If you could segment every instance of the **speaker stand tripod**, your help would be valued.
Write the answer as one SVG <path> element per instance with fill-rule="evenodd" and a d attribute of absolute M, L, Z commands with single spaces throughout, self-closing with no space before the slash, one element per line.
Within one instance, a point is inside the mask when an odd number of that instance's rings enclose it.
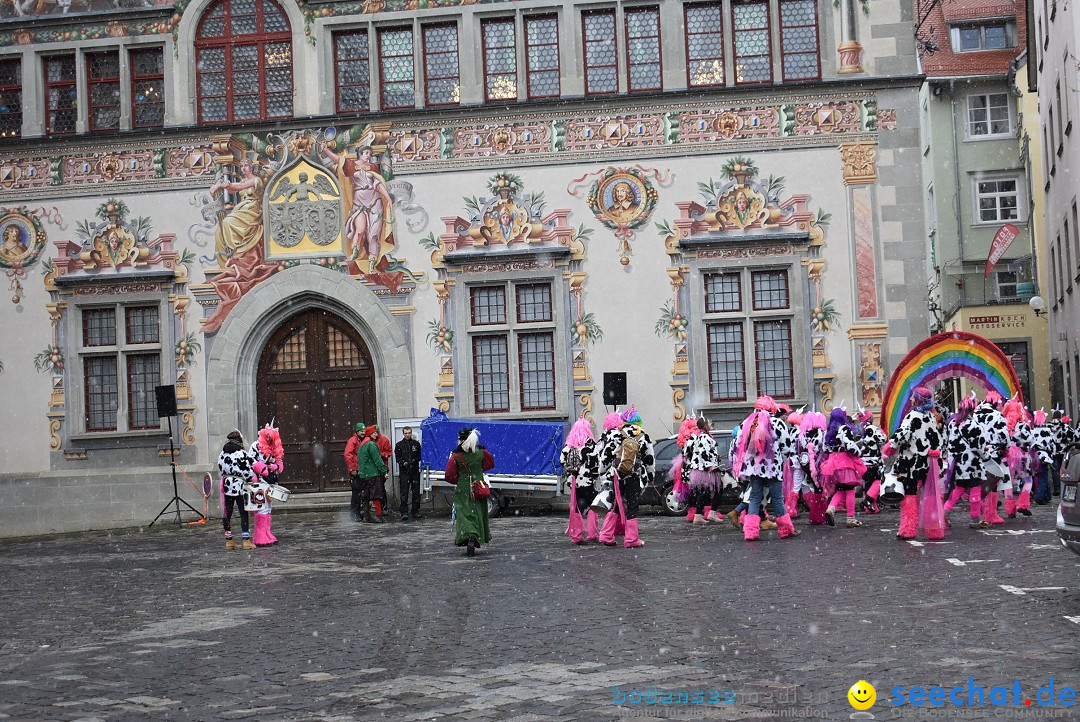
<path fill-rule="evenodd" d="M 176 523 L 182 524 L 180 504 L 182 504 L 192 511 L 199 515 L 200 518 L 205 519 L 205 516 L 185 500 L 179 497 L 176 472 L 176 467 L 171 420 L 171 416 L 167 417 L 169 431 L 170 451 L 170 462 L 174 495 L 149 525 L 151 527 L 160 518 L 167 513 L 172 514 L 168 507 L 175 505 Z"/>

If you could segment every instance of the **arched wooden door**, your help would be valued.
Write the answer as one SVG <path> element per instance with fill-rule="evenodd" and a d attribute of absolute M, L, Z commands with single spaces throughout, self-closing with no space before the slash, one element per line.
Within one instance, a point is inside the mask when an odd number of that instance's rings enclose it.
<path fill-rule="evenodd" d="M 291 490 L 316 492 L 344 488 L 349 481 L 343 455 L 345 446 L 357 422 L 376 423 L 375 376 L 370 354 L 364 342 L 346 322 L 331 313 L 318 309 L 303 312 L 287 320 L 275 331 L 260 358 L 257 377 L 259 426 L 276 418 L 285 450 L 285 472 L 281 482 Z"/>

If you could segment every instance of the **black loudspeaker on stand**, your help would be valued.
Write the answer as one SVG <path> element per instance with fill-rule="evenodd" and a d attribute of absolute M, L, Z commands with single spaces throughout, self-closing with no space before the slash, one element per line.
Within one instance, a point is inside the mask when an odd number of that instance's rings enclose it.
<path fill-rule="evenodd" d="M 173 443 L 173 435 L 171 419 L 178 414 L 175 389 L 175 385 L 162 385 L 155 388 L 157 410 L 159 417 L 166 417 L 168 422 L 170 450 L 170 462 L 174 495 L 149 525 L 152 527 L 154 523 L 166 513 L 173 513 L 169 508 L 175 505 L 176 523 L 182 524 L 180 504 L 182 504 L 202 518 L 206 517 L 178 495 L 175 455 Z"/>
<path fill-rule="evenodd" d="M 603 375 L 603 400 L 605 405 L 614 406 L 625 405 L 627 401 L 627 391 L 626 387 L 627 379 L 627 372 L 605 372 Z"/>

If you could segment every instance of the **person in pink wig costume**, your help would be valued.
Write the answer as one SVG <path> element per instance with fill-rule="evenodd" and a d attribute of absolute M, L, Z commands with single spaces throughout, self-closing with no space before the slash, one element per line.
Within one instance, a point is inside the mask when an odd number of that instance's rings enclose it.
<path fill-rule="evenodd" d="M 785 507 L 792 519 L 798 519 L 798 508 L 799 494 L 804 478 L 802 469 L 799 463 L 798 444 L 798 429 L 804 415 L 801 409 L 787 414 L 786 421 L 789 427 L 795 435 L 796 443 L 796 453 L 785 462 L 784 475 L 784 495 Z"/>
<path fill-rule="evenodd" d="M 780 538 L 789 538 L 801 534 L 794 527 L 784 504 L 783 489 L 783 464 L 796 453 L 795 433 L 782 419 L 774 416 L 779 410 L 772 397 L 762 396 L 756 400 L 754 411 L 742 422 L 732 471 L 738 479 L 748 479 L 751 488 L 749 506 L 743 525 L 744 539 L 748 541 L 758 540 L 760 533 L 762 499 L 766 488 L 768 488 Z"/>
<path fill-rule="evenodd" d="M 1058 449 L 1053 427 L 1047 423 L 1047 416 L 1043 408 L 1033 413 L 1032 438 L 1032 445 L 1035 450 L 1038 463 L 1036 467 L 1036 478 L 1034 486 L 1034 500 L 1040 504 L 1048 504 L 1052 499 L 1052 467 L 1058 453 Z"/>
<path fill-rule="evenodd" d="M 982 490 L 982 521 L 996 525 L 1004 523 L 997 510 L 1000 489 L 1006 489 L 1011 486 L 1006 459 L 1009 445 L 1008 423 L 1001 411 L 1005 401 L 997 391 L 988 391 L 982 403 L 978 405 L 973 414 L 974 422 L 979 431 L 978 448 L 982 456 L 984 466 L 988 468 Z"/>
<path fill-rule="evenodd" d="M 684 447 L 684 468 L 689 468 L 688 485 L 691 490 L 691 504 L 694 523 L 720 522 L 724 521 L 714 509 L 718 506 L 723 486 L 718 448 L 715 439 L 711 436 L 712 424 L 704 417 L 699 417 L 695 423 L 695 431 L 687 441 Z"/>
<path fill-rule="evenodd" d="M 796 435 L 796 456 L 792 458 L 794 475 L 793 489 L 798 499 L 800 495 L 809 512 L 809 520 L 812 525 L 824 524 L 827 505 L 820 479 L 820 467 L 825 457 L 823 450 L 824 437 L 827 425 L 827 419 L 823 413 L 814 410 L 801 415 Z"/>
<path fill-rule="evenodd" d="M 608 513 L 600 532 L 600 541 L 605 545 L 614 546 L 618 531 L 613 516 L 622 523 L 625 532 L 624 547 L 630 548 L 643 546 L 644 542 L 640 539 L 637 516 L 638 506 L 641 490 L 652 481 L 655 471 L 655 459 L 652 441 L 642 428 L 642 417 L 632 405 L 619 416 L 622 423 L 617 435 L 612 435 L 613 443 L 602 447 L 600 469 L 611 470 L 615 483 L 614 488 L 617 514 Z M 629 466 L 630 470 L 620 473 L 619 468 Z"/>
<path fill-rule="evenodd" d="M 573 544 L 581 544 L 586 540 L 599 541 L 599 523 L 597 514 L 590 506 L 596 494 L 593 478 L 590 474 L 590 468 L 595 471 L 598 465 L 596 450 L 596 440 L 593 432 L 591 420 L 583 417 L 577 420 L 573 425 L 560 455 L 560 462 L 568 476 L 571 484 L 570 517 L 566 533 L 570 535 Z M 588 521 L 583 520 L 583 511 Z"/>
<path fill-rule="evenodd" d="M 825 488 L 834 490 L 825 513 L 829 526 L 835 526 L 835 512 L 842 504 L 846 511 L 846 525 L 850 528 L 863 526 L 856 518 L 855 489 L 862 485 L 866 467 L 861 458 L 861 449 L 846 411 L 842 408 L 835 408 L 831 411 L 824 444 L 829 455 L 821 467 L 821 473 L 825 480 Z"/>
<path fill-rule="evenodd" d="M 1011 442 L 1007 456 L 1007 460 L 1012 481 L 1020 487 L 1019 497 L 1014 500 L 1007 496 L 1005 506 L 1008 518 L 1015 518 L 1017 513 L 1027 516 L 1031 516 L 1030 508 L 1034 461 L 1034 451 L 1031 427 L 1028 421 L 1028 413 L 1023 404 L 1014 397 L 1003 407 L 1003 414 L 1006 419 Z"/>
<path fill-rule="evenodd" d="M 680 450 L 673 461 L 673 465 L 669 471 L 669 480 L 673 482 L 673 491 L 678 502 L 688 504 L 686 520 L 690 524 L 695 521 L 697 510 L 689 483 L 690 468 L 687 462 L 687 444 L 693 436 L 701 433 L 697 425 L 697 419 L 693 414 L 683 420 L 676 436 L 676 445 Z"/>
<path fill-rule="evenodd" d="M 903 482 L 904 496 L 900 506 L 900 518 L 897 539 L 913 539 L 918 536 L 920 521 L 920 491 L 925 485 L 937 494 L 937 504 L 941 505 L 941 496 L 937 488 L 939 484 L 938 467 L 943 441 L 942 433 L 934 409 L 933 393 L 925 387 L 917 387 L 912 391 L 911 407 L 883 451 L 885 456 L 896 456 L 892 472 Z M 932 519 L 927 520 L 934 525 L 926 529 L 928 538 L 944 538 L 944 513 L 942 508 L 940 526 Z M 927 512 L 932 513 L 931 503 L 927 502 Z M 933 493 L 922 497 L 927 500 Z"/>
<path fill-rule="evenodd" d="M 278 429 L 268 424 L 260 430 L 257 440 L 252 443 L 249 454 L 255 459 L 253 469 L 257 478 L 256 483 L 265 485 L 266 500 L 262 509 L 255 514 L 253 539 L 255 546 L 268 546 L 279 542 L 271 532 L 272 520 L 272 505 L 268 492 L 270 487 L 278 482 L 279 475 L 283 472 L 284 452 Z"/>
<path fill-rule="evenodd" d="M 945 427 L 945 446 L 949 461 L 943 486 L 948 489 L 950 482 L 954 485 L 944 505 L 947 526 L 951 526 L 949 515 L 957 503 L 967 495 L 969 502 L 970 528 L 976 528 L 990 525 L 982 522 L 981 487 L 987 481 L 981 445 L 981 433 L 973 416 L 977 403 L 973 395 L 961 400 L 956 413 L 951 416 Z"/>

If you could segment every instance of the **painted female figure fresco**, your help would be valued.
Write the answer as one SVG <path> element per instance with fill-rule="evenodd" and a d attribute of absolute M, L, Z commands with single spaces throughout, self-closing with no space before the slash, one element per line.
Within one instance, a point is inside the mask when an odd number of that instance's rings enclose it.
<path fill-rule="evenodd" d="M 263 241 L 262 204 L 265 181 L 256 171 L 254 160 L 244 159 L 240 167 L 242 178 L 234 182 L 224 181 L 214 184 L 210 190 L 212 196 L 224 189 L 239 194 L 239 200 L 227 216 L 221 219 L 215 235 L 217 257 L 220 263 L 224 260 L 223 269 L 210 280 L 220 299 L 214 314 L 207 320 L 203 328 L 205 333 L 216 332 L 231 309 L 247 291 L 273 274 L 276 266 L 265 262 L 265 251 Z"/>
<path fill-rule="evenodd" d="M 367 258 L 369 264 L 357 265 L 366 273 L 376 273 L 378 263 L 385 254 L 393 249 L 393 241 L 391 237 L 393 202 L 383 179 L 374 169 L 371 146 L 360 146 L 355 159 L 345 154 L 339 155 L 330 150 L 326 143 L 320 143 L 319 152 L 332 162 L 342 187 L 351 190 L 346 195 L 346 216 L 345 231 L 350 245 L 349 260 L 355 262 Z"/>

